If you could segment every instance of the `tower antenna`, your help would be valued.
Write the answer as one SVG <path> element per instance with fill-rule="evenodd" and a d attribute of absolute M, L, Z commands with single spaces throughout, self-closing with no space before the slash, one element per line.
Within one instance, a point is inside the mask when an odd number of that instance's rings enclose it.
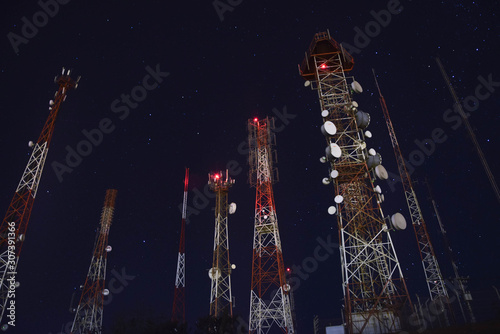
<path fill-rule="evenodd" d="M 446 303 L 450 312 L 449 303 L 449 297 L 441 271 L 433 248 L 416 194 L 414 190 L 411 178 L 405 164 L 385 100 L 380 90 L 374 69 L 372 69 L 376 84 L 379 91 L 379 99 L 388 130 L 391 140 L 397 163 L 400 176 L 413 226 L 415 233 L 430 297 L 432 301 L 443 304 Z M 449 320 L 446 312 L 443 312 L 444 319 L 447 326 L 449 325 Z"/>
<path fill-rule="evenodd" d="M 284 333 L 296 333 L 294 328 L 290 299 L 290 286 L 286 279 L 276 210 L 272 185 L 276 179 L 276 170 L 272 167 L 275 160 L 275 151 L 274 118 L 267 118 L 260 120 L 251 118 L 248 122 L 249 160 L 250 166 L 249 183 L 256 188 L 256 198 L 254 224 L 252 275 L 250 299 L 249 333 L 263 334 L 267 333 L 273 325 L 277 325 Z"/>
<path fill-rule="evenodd" d="M 100 222 L 100 227 L 97 232 L 98 237 L 94 248 L 90 266 L 85 282 L 82 289 L 82 293 L 79 304 L 76 311 L 74 320 L 70 334 L 85 334 L 89 333 L 102 334 L 103 308 L 103 298 L 109 294 L 109 290 L 105 288 L 105 279 L 107 259 L 107 255 L 112 249 L 108 242 L 108 237 L 114 212 L 117 190 L 111 189 L 107 189 Z"/>
<path fill-rule="evenodd" d="M 405 311 L 410 311 L 412 307 L 402 272 L 391 237 L 391 230 L 401 230 L 406 228 L 406 221 L 399 212 L 390 217 L 384 217 L 381 205 L 384 199 L 380 186 L 375 184 L 376 179 L 384 180 L 388 178 L 387 172 L 381 164 L 381 156 L 372 148 L 368 150 L 365 138 L 373 137 L 370 131 L 365 131 L 370 121 L 369 114 L 358 109 L 358 103 L 353 100 L 354 94 L 359 94 L 363 92 L 361 85 L 351 77 L 345 76 L 354 66 L 353 58 L 326 32 L 316 33 L 299 69 L 301 76 L 306 80 L 305 85 L 317 90 L 323 123 L 321 130 L 326 140 L 325 156 L 319 160 L 329 166 L 329 175 L 322 180 L 325 185 L 333 184 L 335 188 L 334 204 L 328 208 L 328 212 L 336 217 L 339 233 L 339 237 L 344 299 L 344 316 L 347 333 L 395 333 L 401 330 Z"/>
<path fill-rule="evenodd" d="M 38 139 L 36 143 L 30 141 L 28 145 L 33 149 L 26 167 L 2 222 L 0 228 L 0 269 L 0 322 L 2 321 L 7 305 L 9 293 L 12 288 L 9 283 L 12 279 L 15 283 L 15 276 L 22 246 L 24 242 L 28 224 L 40 181 L 54 129 L 55 122 L 62 103 L 66 100 L 67 94 L 69 90 L 77 87 L 80 77 L 75 82 L 70 76 L 70 70 L 66 71 L 63 67 L 61 75 L 55 77 L 54 81 L 59 87 L 55 94 L 54 100 L 49 100 L 49 115 Z"/>
<path fill-rule="evenodd" d="M 171 320 L 174 322 L 179 322 L 183 324 L 186 322 L 185 315 L 185 232 L 186 218 L 187 202 L 188 190 L 189 172 L 189 168 L 186 168 L 185 172 L 183 204 L 182 210 L 181 231 L 179 245 L 179 249 L 175 284 L 174 297 Z"/>
<path fill-rule="evenodd" d="M 208 173 L 209 181 L 208 182 L 210 189 L 214 191 L 216 195 L 215 218 L 215 226 L 213 256 L 213 264 L 208 273 L 211 281 L 210 316 L 217 318 L 226 314 L 232 317 L 231 271 L 236 267 L 231 264 L 229 256 L 228 214 L 229 210 L 228 199 L 228 194 L 229 188 L 233 186 L 235 181 L 229 177 L 228 170 L 218 172 Z M 235 210 L 231 209 L 232 213 Z"/>

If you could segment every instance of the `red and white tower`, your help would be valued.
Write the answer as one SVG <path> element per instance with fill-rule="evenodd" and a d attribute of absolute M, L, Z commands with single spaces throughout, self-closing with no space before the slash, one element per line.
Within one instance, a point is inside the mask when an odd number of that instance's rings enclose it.
<path fill-rule="evenodd" d="M 249 178 L 250 184 L 256 188 L 256 198 L 254 224 L 252 275 L 250 299 L 249 333 L 263 334 L 268 333 L 273 326 L 280 328 L 285 333 L 295 333 L 290 303 L 290 287 L 286 279 L 280 238 L 272 185 L 276 179 L 276 170 L 272 167 L 275 160 L 275 154 L 274 147 L 275 143 L 274 126 L 274 118 L 267 118 L 262 120 L 254 119 L 248 121 L 249 143 L 249 159 L 250 169 Z"/>
<path fill-rule="evenodd" d="M 0 321 L 1 323 L 9 298 L 9 291 L 13 292 L 14 287 L 8 282 L 15 282 L 15 276 L 22 246 L 24 242 L 30 216 L 49 148 L 53 133 L 56 119 L 61 106 L 66 97 L 69 90 L 77 87 L 80 76 L 75 82 L 70 76 L 70 70 L 66 71 L 63 67 L 61 76 L 57 76 L 54 80 L 59 87 L 55 94 L 54 100 L 49 100 L 49 116 L 36 143 L 30 142 L 29 146 L 33 148 L 33 151 L 12 199 L 8 209 L 0 227 Z"/>
<path fill-rule="evenodd" d="M 320 160 L 329 166 L 329 176 L 323 179 L 323 184 L 333 184 L 335 188 L 335 195 L 328 212 L 336 217 L 339 233 L 339 237 L 344 298 L 344 313 L 347 333 L 398 333 L 402 327 L 402 311 L 407 304 L 411 309 L 411 303 L 398 259 L 393 245 L 390 231 L 406 228 L 406 222 L 403 216 L 397 213 L 390 218 L 384 216 L 380 203 L 384 200 L 380 186 L 374 184 L 377 179 L 385 180 L 389 176 L 381 164 L 381 156 L 373 149 L 368 149 L 366 139 L 371 137 L 371 133 L 365 130 L 370 121 L 370 115 L 358 109 L 358 103 L 353 100 L 353 93 L 362 93 L 362 88 L 353 78 L 345 75 L 353 68 L 354 62 L 351 56 L 330 36 L 329 32 L 316 33 L 299 69 L 301 76 L 306 80 L 305 85 L 317 91 L 321 109 L 322 125 L 321 129 L 326 141 L 325 157 Z"/>
<path fill-rule="evenodd" d="M 186 323 L 185 316 L 185 230 L 186 220 L 187 200 L 188 190 L 189 170 L 187 167 L 185 172 L 183 205 L 182 212 L 181 231 L 179 245 L 179 249 L 176 274 L 174 295 L 171 322 Z"/>
<path fill-rule="evenodd" d="M 111 246 L 108 245 L 108 237 L 114 211 L 117 190 L 109 189 L 106 192 L 105 200 L 101 215 L 100 226 L 98 233 L 97 241 L 95 245 L 91 262 L 78 307 L 77 308 L 71 331 L 71 334 L 102 334 L 103 309 L 103 297 L 109 294 L 109 289 L 104 289 L 107 259 L 107 253 L 111 251 Z"/>
<path fill-rule="evenodd" d="M 235 181 L 229 177 L 227 169 L 226 172 L 209 173 L 209 179 L 208 183 L 210 187 L 216 194 L 215 219 L 214 248 L 213 246 L 213 263 L 212 267 L 209 271 L 209 276 L 211 280 L 210 315 L 213 317 L 220 317 L 225 314 L 232 316 L 231 272 L 236 267 L 230 263 L 229 252 L 228 217 L 228 213 L 234 213 L 236 205 L 232 204 L 231 209 L 228 203 L 228 194 L 229 188 L 233 186 Z"/>

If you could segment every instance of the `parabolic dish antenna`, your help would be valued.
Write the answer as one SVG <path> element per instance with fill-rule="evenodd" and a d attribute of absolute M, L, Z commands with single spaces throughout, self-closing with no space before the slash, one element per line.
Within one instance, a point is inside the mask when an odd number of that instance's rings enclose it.
<path fill-rule="evenodd" d="M 231 264 L 231 269 L 234 269 L 232 270 L 236 269 L 236 265 L 235 264 Z"/>
<path fill-rule="evenodd" d="M 329 111 L 328 110 L 324 110 L 321 112 L 321 116 L 323 117 L 327 117 L 329 115 Z"/>
<path fill-rule="evenodd" d="M 234 214 L 236 211 L 237 206 L 236 203 L 232 202 L 229 206 L 229 214 Z"/>
<path fill-rule="evenodd" d="M 325 163 L 326 161 L 326 157 L 322 156 L 324 157 L 322 157 L 319 159 L 321 163 Z"/>
<path fill-rule="evenodd" d="M 330 144 L 326 149 L 326 154 L 329 155 L 334 156 L 332 157 L 339 158 L 341 155 L 341 150 L 339 146 L 335 143 L 330 143 Z"/>
<path fill-rule="evenodd" d="M 329 121 L 326 121 L 321 127 L 321 131 L 325 136 L 329 135 L 331 136 L 335 134 L 337 130 L 336 127 L 333 122 Z"/>
<path fill-rule="evenodd" d="M 221 273 L 219 269 L 215 267 L 213 268 L 211 268 L 208 272 L 209 278 L 213 280 L 214 279 L 218 279 L 221 275 Z"/>
<path fill-rule="evenodd" d="M 393 226 L 395 230 L 402 230 L 406 229 L 407 223 L 406 225 L 406 221 L 404 217 L 401 213 L 396 213 L 392 215 L 391 220 L 392 226 Z"/>
<path fill-rule="evenodd" d="M 375 192 L 376 192 L 380 194 L 382 193 L 382 190 L 380 186 L 378 185 L 374 188 Z"/>
<path fill-rule="evenodd" d="M 369 156 L 367 159 L 367 164 L 369 169 L 372 169 L 381 164 L 382 160 L 381 156 L 378 152 L 375 156 Z"/>
<path fill-rule="evenodd" d="M 311 82 L 308 80 L 307 79 L 304 83 L 305 88 L 306 87 L 310 86 Z"/>
<path fill-rule="evenodd" d="M 365 129 L 370 123 L 370 116 L 369 114 L 362 111 L 358 111 L 355 116 L 357 124 L 360 129 Z"/>
<path fill-rule="evenodd" d="M 336 212 L 336 208 L 335 206 L 331 206 L 328 208 L 328 212 L 330 215 L 334 215 Z"/>
<path fill-rule="evenodd" d="M 376 151 L 372 148 L 368 150 L 368 152 L 371 156 L 375 156 L 376 155 Z"/>
<path fill-rule="evenodd" d="M 378 178 L 382 180 L 387 180 L 388 178 L 388 173 L 386 169 L 381 165 L 379 165 L 375 167 L 375 173 Z"/>
<path fill-rule="evenodd" d="M 354 81 L 351 84 L 351 89 L 352 87 L 353 91 L 359 94 L 363 92 L 363 88 L 362 87 L 359 83 L 360 82 Z"/>
<path fill-rule="evenodd" d="M 102 292 L 103 295 L 105 296 L 109 295 L 109 290 L 108 289 L 104 289 Z"/>
<path fill-rule="evenodd" d="M 343 196 L 339 195 L 336 195 L 334 199 L 335 203 L 339 204 L 343 202 Z"/>
<path fill-rule="evenodd" d="M 325 185 L 331 184 L 330 183 L 330 179 L 326 177 L 322 179 L 322 183 Z"/>
<path fill-rule="evenodd" d="M 365 136 L 368 138 L 372 138 L 372 133 L 368 130 L 366 131 L 365 132 Z"/>
<path fill-rule="evenodd" d="M 352 107 L 357 108 L 359 107 L 359 105 L 356 101 L 352 101 L 351 104 Z"/>
<path fill-rule="evenodd" d="M 339 176 L 339 172 L 337 170 L 333 170 L 330 172 L 330 176 L 335 179 L 336 178 Z"/>
<path fill-rule="evenodd" d="M 28 145 L 30 148 L 34 146 L 34 145 L 33 141 L 29 141 L 28 144 Z"/>
<path fill-rule="evenodd" d="M 107 245 L 105 249 L 106 251 L 107 252 L 111 252 L 112 250 L 112 246 L 108 245 L 108 247 Z"/>

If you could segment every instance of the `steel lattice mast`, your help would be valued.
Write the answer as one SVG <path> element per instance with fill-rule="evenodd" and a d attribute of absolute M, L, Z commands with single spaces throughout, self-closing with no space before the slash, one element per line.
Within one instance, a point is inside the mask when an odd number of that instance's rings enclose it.
<path fill-rule="evenodd" d="M 416 236 L 428 289 L 431 300 L 440 303 L 448 303 L 448 295 L 443 278 L 427 229 L 418 200 L 415 193 L 410 175 L 406 167 L 403 156 L 400 149 L 385 100 L 380 90 L 375 74 L 373 70 L 375 80 L 379 94 L 379 98 L 388 129 L 394 151 L 402 184 L 406 198 L 409 211 L 413 226 Z M 445 324 L 449 325 L 449 321 L 444 311 Z"/>
<path fill-rule="evenodd" d="M 286 279 L 282 253 L 282 247 L 280 238 L 272 185 L 275 180 L 276 171 L 273 167 L 275 154 L 274 147 L 275 143 L 274 126 L 274 118 L 267 118 L 262 120 L 254 119 L 248 121 L 249 160 L 250 168 L 249 178 L 250 184 L 256 188 L 256 198 L 254 224 L 252 275 L 250 299 L 249 333 L 264 334 L 269 332 L 274 324 L 285 333 L 295 333 L 290 302 L 290 287 Z"/>
<path fill-rule="evenodd" d="M 212 267 L 209 271 L 209 276 L 211 280 L 210 313 L 211 317 L 220 317 L 225 314 L 232 316 L 231 270 L 233 269 L 230 262 L 229 252 L 228 217 L 229 206 L 228 205 L 228 191 L 235 181 L 229 177 L 227 169 L 226 172 L 209 173 L 209 179 L 208 183 L 210 187 L 216 194 L 215 219 L 215 225 L 213 255 L 213 263 Z"/>
<path fill-rule="evenodd" d="M 106 192 L 105 200 L 101 215 L 100 226 L 96 243 L 94 247 L 92 259 L 83 289 L 79 304 L 77 308 L 71 331 L 71 334 L 102 334 L 103 308 L 103 300 L 104 296 L 109 294 L 108 290 L 104 288 L 105 284 L 105 280 L 107 259 L 107 253 L 111 251 L 111 246 L 108 245 L 108 237 L 114 211 L 117 190 L 109 189 Z"/>
<path fill-rule="evenodd" d="M 185 172 L 183 204 L 182 212 L 181 231 L 179 245 L 179 249 L 175 285 L 174 296 L 171 321 L 175 322 L 186 323 L 185 316 L 185 230 L 186 220 L 187 200 L 188 190 L 189 172 L 189 168 L 186 168 Z"/>
<path fill-rule="evenodd" d="M 322 181 L 326 184 L 333 183 L 335 187 L 335 205 L 329 208 L 329 214 L 336 214 L 339 232 L 345 312 L 346 331 L 350 333 L 395 333 L 401 330 L 402 313 L 406 307 L 412 308 L 406 286 L 389 230 L 391 226 L 384 217 L 380 204 L 383 199 L 380 188 L 375 187 L 374 180 L 375 168 L 380 179 L 387 179 L 387 173 L 380 164 L 382 158 L 372 150 L 367 151 L 363 130 L 368 124 L 370 119 L 368 114 L 357 109 L 358 104 L 352 100 L 352 91 L 362 92 L 362 88 L 354 81 L 348 86 L 346 72 L 352 70 L 354 63 L 352 58 L 336 41 L 331 38 L 329 32 L 322 32 L 315 35 L 302 63 L 299 67 L 300 73 L 308 85 L 317 90 L 322 112 L 323 122 L 322 131 L 327 141 L 326 156 L 320 160 L 330 165 L 330 175 Z M 406 226 L 404 219 L 397 214 L 392 217 L 392 228 L 401 229 Z"/>
<path fill-rule="evenodd" d="M 33 147 L 33 151 L 28 162 L 5 216 L 0 227 L 0 322 L 2 321 L 9 297 L 9 279 L 14 283 L 18 263 L 22 246 L 24 242 L 28 224 L 33 205 L 48 152 L 54 129 L 55 122 L 61 106 L 66 97 L 69 90 L 77 87 L 80 76 L 75 82 L 70 76 L 70 70 L 67 71 L 63 68 L 61 76 L 57 76 L 54 80 L 59 87 L 55 94 L 55 98 L 49 102 L 49 115 L 38 139 L 37 143 L 30 142 L 30 147 Z"/>

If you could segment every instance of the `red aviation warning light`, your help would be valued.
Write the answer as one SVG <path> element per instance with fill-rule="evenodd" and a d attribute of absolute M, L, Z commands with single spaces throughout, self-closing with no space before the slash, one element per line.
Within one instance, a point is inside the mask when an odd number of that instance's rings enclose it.
<path fill-rule="evenodd" d="M 258 118 L 256 116 L 254 119 L 254 122 L 258 122 Z"/>
<path fill-rule="evenodd" d="M 322 68 L 320 69 L 325 69 L 326 68 L 326 64 L 323 63 L 320 67 Z"/>

